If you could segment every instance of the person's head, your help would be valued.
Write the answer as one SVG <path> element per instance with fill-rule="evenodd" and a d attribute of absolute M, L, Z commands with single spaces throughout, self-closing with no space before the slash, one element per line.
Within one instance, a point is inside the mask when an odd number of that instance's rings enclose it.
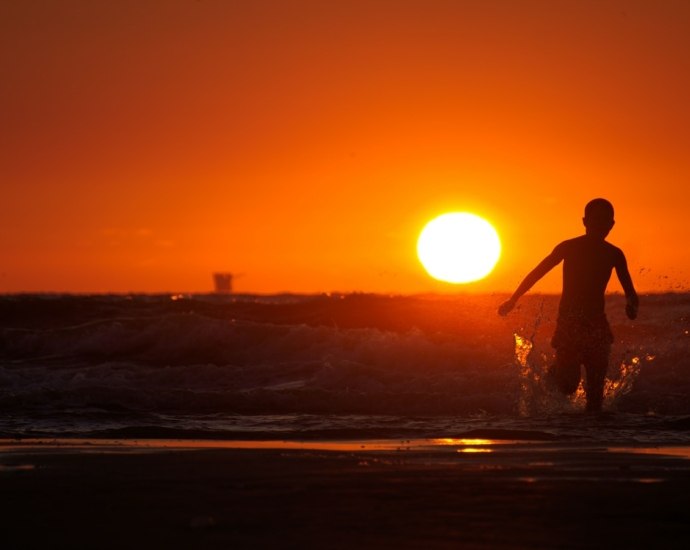
<path fill-rule="evenodd" d="M 589 202 L 585 207 L 585 214 L 583 220 L 586 230 L 586 234 L 603 239 L 605 239 L 608 234 L 615 224 L 614 215 L 614 208 L 610 202 L 600 197 Z"/>

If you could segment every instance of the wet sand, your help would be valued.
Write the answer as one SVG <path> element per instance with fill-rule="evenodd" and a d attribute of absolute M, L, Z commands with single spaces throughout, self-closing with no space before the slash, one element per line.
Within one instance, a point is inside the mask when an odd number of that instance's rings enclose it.
<path fill-rule="evenodd" d="M 303 443 L 247 442 L 244 448 L 236 442 L 113 441 L 69 442 L 0 442 L 0 530 L 3 548 L 65 547 L 70 548 L 605 548 L 686 548 L 690 542 L 690 449 L 686 447 L 620 446 L 455 440 L 374 442 Z"/>

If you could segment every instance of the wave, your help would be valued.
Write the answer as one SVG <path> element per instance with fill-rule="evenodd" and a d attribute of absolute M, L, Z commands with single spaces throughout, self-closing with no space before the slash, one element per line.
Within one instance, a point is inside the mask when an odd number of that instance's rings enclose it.
<path fill-rule="evenodd" d="M 0 410 L 17 415 L 53 414 L 68 410 L 99 410 L 113 415 L 149 412 L 182 414 L 459 415 L 537 416 L 581 411 L 584 406 L 582 391 L 571 399 L 549 393 L 542 383 L 542 374 L 554 357 L 548 341 L 554 328 L 556 297 L 527 296 L 520 310 L 505 320 L 494 313 L 501 296 L 419 296 L 339 295 L 335 296 L 228 297 L 200 296 L 13 296 L 0 298 Z M 609 297 L 609 317 L 617 340 L 613 349 L 606 406 L 621 413 L 690 415 L 690 364 L 687 308 L 690 296 L 684 294 L 643 297 L 640 320 L 630 324 L 624 317 L 621 297 Z M 518 338 L 530 344 L 529 361 L 515 347 Z"/>

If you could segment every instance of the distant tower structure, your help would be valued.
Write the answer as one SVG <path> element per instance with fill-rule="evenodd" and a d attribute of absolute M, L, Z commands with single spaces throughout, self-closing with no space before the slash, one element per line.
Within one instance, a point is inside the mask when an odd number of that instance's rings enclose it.
<path fill-rule="evenodd" d="M 228 294 L 232 293 L 232 286 L 233 274 L 229 273 L 214 273 L 213 277 L 215 285 L 215 292 L 218 294 Z"/>

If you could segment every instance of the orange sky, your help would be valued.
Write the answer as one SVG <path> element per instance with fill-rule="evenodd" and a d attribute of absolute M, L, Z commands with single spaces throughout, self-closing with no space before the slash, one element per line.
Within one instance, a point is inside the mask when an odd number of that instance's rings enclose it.
<path fill-rule="evenodd" d="M 0 3 L 0 186 L 0 292 L 41 291 L 96 292 L 211 291 L 214 270 L 241 272 L 235 288 L 242 292 L 319 291 L 411 292 L 474 290 L 485 292 L 513 290 L 522 277 L 561 240 L 580 234 L 583 205 L 601 195 L 615 203 L 617 224 L 608 239 L 625 250 L 636 285 L 641 292 L 685 288 L 690 274 L 686 221 L 690 203 L 690 3 L 685 1 L 341 0 L 320 1 L 120 0 L 116 2 L 24 0 Z M 426 221 L 448 211 L 470 211 L 490 219 L 500 233 L 504 252 L 494 272 L 482 281 L 460 287 L 431 280 L 416 258 L 416 239 Z M 559 272 L 549 275 L 535 290 L 558 291 Z"/>

